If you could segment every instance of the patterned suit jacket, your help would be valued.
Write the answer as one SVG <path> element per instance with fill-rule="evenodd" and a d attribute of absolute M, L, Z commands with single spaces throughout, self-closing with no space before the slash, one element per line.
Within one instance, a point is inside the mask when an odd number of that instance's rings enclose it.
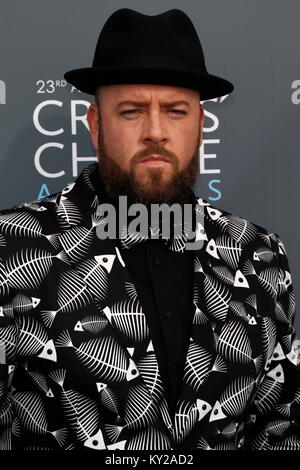
<path fill-rule="evenodd" d="M 299 449 L 300 375 L 297 345 L 294 328 L 295 300 L 286 249 L 279 236 L 250 221 L 219 208 L 200 198 L 197 207 L 204 217 L 202 234 L 204 243 L 194 256 L 194 316 L 184 368 L 183 381 L 174 416 L 170 416 L 157 360 L 160 352 L 154 349 L 146 316 L 115 239 L 100 240 L 96 235 L 98 199 L 89 177 L 96 164 L 92 164 L 83 171 L 76 181 L 59 192 L 40 201 L 32 201 L 0 213 L 0 444 L 2 449 L 160 450 L 173 449 Z"/>

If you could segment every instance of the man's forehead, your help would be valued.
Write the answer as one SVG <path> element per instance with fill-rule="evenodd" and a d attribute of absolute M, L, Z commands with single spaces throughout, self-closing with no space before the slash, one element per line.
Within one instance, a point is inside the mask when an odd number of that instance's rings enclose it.
<path fill-rule="evenodd" d="M 160 85 L 145 85 L 133 84 L 127 85 L 113 85 L 110 87 L 109 94 L 114 101 L 118 103 L 122 101 L 150 101 L 153 99 L 158 99 L 164 101 L 168 101 L 187 100 L 194 98 L 196 91 L 179 87 Z M 103 91 L 105 95 L 105 86 Z"/>

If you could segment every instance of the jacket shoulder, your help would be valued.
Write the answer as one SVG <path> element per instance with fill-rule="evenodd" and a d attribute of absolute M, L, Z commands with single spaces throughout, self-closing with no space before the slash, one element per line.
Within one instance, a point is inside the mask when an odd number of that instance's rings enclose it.
<path fill-rule="evenodd" d="M 40 200 L 33 200 L 0 210 L 0 257 L 4 256 L 3 251 L 7 253 L 15 247 L 27 246 L 31 243 L 37 243 L 47 237 L 51 237 L 54 233 L 58 235 L 61 231 L 57 216 L 58 202 L 61 194 L 61 190 L 48 196 Z"/>
<path fill-rule="evenodd" d="M 0 209 L 0 215 L 4 214 L 8 214 L 12 212 L 17 212 L 28 211 L 33 213 L 35 212 L 37 213 L 45 211 L 50 208 L 58 205 L 59 201 L 62 191 L 58 191 L 55 193 L 53 193 L 41 199 L 34 199 L 17 204 L 8 208 Z"/>
<path fill-rule="evenodd" d="M 271 237 L 275 242 L 279 236 L 274 232 L 267 227 L 259 224 L 255 221 L 246 217 L 246 216 L 236 212 L 232 212 L 224 208 L 205 199 L 197 198 L 200 205 L 206 206 L 207 213 L 209 217 L 222 227 L 224 228 L 224 231 L 237 237 L 242 235 L 242 233 L 250 232 L 254 235 L 251 238 Z"/>
<path fill-rule="evenodd" d="M 57 206 L 62 190 L 52 194 L 44 198 L 40 199 L 35 199 L 28 201 L 6 208 L 0 209 L 0 216 L 11 213 L 20 212 L 27 212 L 36 213 L 37 216 L 39 212 L 44 212 L 52 207 Z"/>

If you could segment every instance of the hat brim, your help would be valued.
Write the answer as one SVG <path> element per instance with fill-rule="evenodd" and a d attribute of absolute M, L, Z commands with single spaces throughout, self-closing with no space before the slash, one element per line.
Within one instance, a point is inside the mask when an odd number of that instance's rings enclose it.
<path fill-rule="evenodd" d="M 123 84 L 156 84 L 174 86 L 196 89 L 200 94 L 200 101 L 207 100 L 227 95 L 234 90 L 234 85 L 229 81 L 221 77 L 212 74 L 196 72 L 193 70 L 183 70 L 155 68 L 128 67 L 112 66 L 106 67 L 92 67 L 70 70 L 64 74 L 64 78 L 77 89 L 88 94 L 95 95 L 97 88 L 102 85 Z"/>

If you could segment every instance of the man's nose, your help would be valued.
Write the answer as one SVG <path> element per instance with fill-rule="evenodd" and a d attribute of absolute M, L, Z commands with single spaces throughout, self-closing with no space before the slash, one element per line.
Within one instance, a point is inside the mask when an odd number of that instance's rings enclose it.
<path fill-rule="evenodd" d="M 167 136 L 166 131 L 163 120 L 163 113 L 159 110 L 148 110 L 145 117 L 143 125 L 143 140 L 146 142 L 163 143 L 167 140 Z"/>

